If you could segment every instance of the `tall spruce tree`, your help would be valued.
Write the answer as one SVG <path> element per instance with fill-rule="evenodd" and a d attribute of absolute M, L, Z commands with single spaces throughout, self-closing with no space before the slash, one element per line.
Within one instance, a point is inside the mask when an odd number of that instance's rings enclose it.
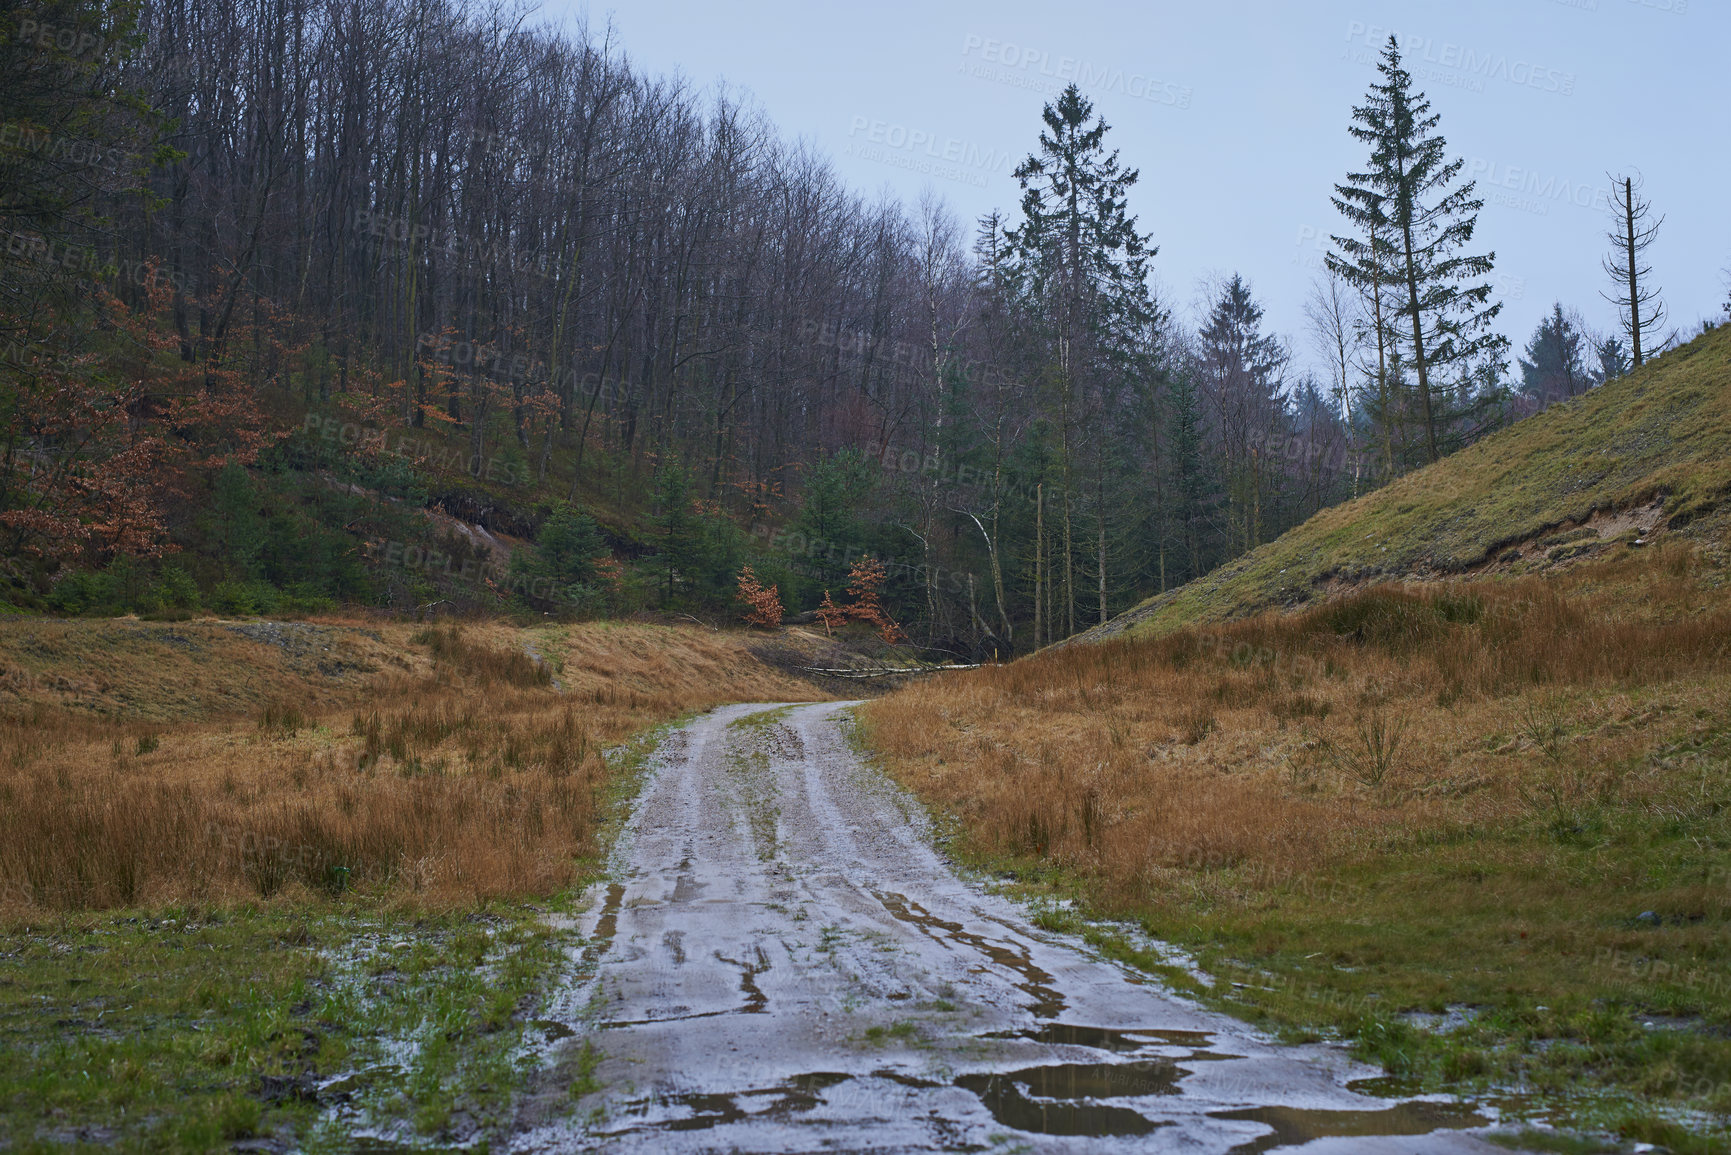
<path fill-rule="evenodd" d="M 1264 502 L 1272 479 L 1268 472 L 1267 447 L 1271 436 L 1280 432 L 1285 416 L 1284 373 L 1290 354 L 1278 338 L 1261 331 L 1263 313 L 1242 276 L 1235 274 L 1216 292 L 1209 315 L 1197 337 L 1197 380 L 1220 441 L 1227 483 L 1229 536 L 1232 553 L 1247 552 L 1263 542 Z"/>
<path fill-rule="evenodd" d="M 1456 183 L 1465 161 L 1446 159 L 1446 140 L 1435 131 L 1440 119 L 1422 92 L 1413 91 L 1411 75 L 1402 68 L 1398 43 L 1391 35 L 1377 66 L 1382 79 L 1371 86 L 1364 103 L 1353 110 L 1352 136 L 1372 149 L 1367 171 L 1348 174 L 1348 183 L 1337 185 L 1333 203 L 1360 235 L 1332 238 L 1338 249 L 1326 255 L 1329 269 L 1366 291 L 1381 292 L 1392 285 L 1394 312 L 1407 363 L 1416 375 L 1416 391 L 1428 461 L 1438 459 L 1457 386 L 1471 377 L 1488 360 L 1499 365 L 1508 340 L 1490 327 L 1502 306 L 1491 301 L 1493 254 L 1473 255 L 1463 251 L 1471 241 L 1483 201 L 1474 197 L 1474 182 Z"/>
<path fill-rule="evenodd" d="M 1044 378 L 1050 383 L 1059 448 L 1061 494 L 1056 511 L 1062 556 L 1062 611 L 1057 617 L 1066 632 L 1075 631 L 1076 584 L 1075 497 L 1078 491 L 1078 455 L 1085 441 L 1092 451 L 1088 482 L 1094 504 L 1097 584 L 1100 621 L 1107 617 L 1108 464 L 1104 450 L 1119 388 L 1136 374 L 1142 338 L 1156 317 L 1147 284 L 1148 260 L 1156 253 L 1127 207 L 1127 192 L 1140 177 L 1137 170 L 1121 166 L 1117 151 L 1107 154 L 1103 142 L 1109 127 L 1072 83 L 1044 111 L 1039 146 L 1014 172 L 1022 190 L 1023 223 L 1006 232 L 1014 281 L 1024 296 L 1025 314 L 1039 329 Z"/>

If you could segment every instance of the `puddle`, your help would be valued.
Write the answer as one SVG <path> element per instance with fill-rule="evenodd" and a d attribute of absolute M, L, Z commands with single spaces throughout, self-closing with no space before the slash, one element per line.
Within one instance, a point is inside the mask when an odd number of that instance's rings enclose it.
<path fill-rule="evenodd" d="M 1208 1050 L 1214 1036 L 1206 1032 L 1164 1029 L 1121 1029 L 1055 1022 L 1048 1022 L 1034 1029 L 993 1032 L 980 1037 L 999 1039 L 1021 1039 L 1050 1045 L 1077 1046 L 1123 1054 L 1132 1054 L 1160 1046 L 1189 1049 L 1191 1053 L 1183 1057 L 1183 1061 L 1207 1061 L 1236 1059 L 1244 1057 Z"/>
<path fill-rule="evenodd" d="M 405 1070 L 397 1064 L 381 1064 L 329 1077 L 318 1086 L 318 1096 L 338 1100 L 346 1098 L 378 1081 L 401 1080 Z"/>
<path fill-rule="evenodd" d="M 351 1139 L 349 1149 L 352 1155 L 416 1155 L 454 1155 L 472 1152 L 475 1148 L 455 1147 L 432 1147 L 416 1143 L 404 1143 L 388 1139 L 370 1136 L 356 1136 Z"/>
<path fill-rule="evenodd" d="M 608 886 L 604 903 L 589 945 L 585 951 L 587 961 L 596 962 L 607 953 L 617 932 L 617 922 L 625 888 L 622 884 L 614 883 Z"/>
<path fill-rule="evenodd" d="M 1017 988 L 1032 996 L 1034 1001 L 1029 1008 L 1036 1018 L 1050 1019 L 1061 1013 L 1067 1004 L 1062 994 L 1052 986 L 1052 976 L 1034 964 L 1026 954 L 1019 954 L 978 934 L 966 931 L 961 924 L 939 918 L 902 895 L 891 892 L 873 892 L 893 917 L 917 927 L 933 939 L 941 942 L 946 938 L 972 947 L 999 965 L 1020 973 L 1027 981 L 1016 984 Z M 934 933 L 934 928 L 941 930 L 942 934 Z"/>
<path fill-rule="evenodd" d="M 731 1094 L 689 1094 L 662 1096 L 625 1105 L 621 1114 L 641 1118 L 670 1108 L 687 1112 L 679 1117 L 658 1119 L 604 1133 L 610 1137 L 642 1132 L 703 1130 L 738 1122 L 753 1117 L 774 1118 L 813 1109 L 821 1102 L 823 1090 L 853 1077 L 842 1073 L 816 1072 L 790 1078 L 776 1087 Z M 752 1110 L 739 1101 L 772 1098 L 766 1106 Z"/>
<path fill-rule="evenodd" d="M 532 1020 L 529 1025 L 542 1031 L 547 1042 L 551 1043 L 566 1038 L 572 1037 L 576 1034 L 575 1030 L 564 1023 L 553 1020 Z"/>
<path fill-rule="evenodd" d="M 1491 1122 L 1468 1104 L 1416 1101 L 1374 1111 L 1334 1111 L 1276 1106 L 1210 1113 L 1214 1118 L 1260 1122 L 1274 1129 L 1272 1134 L 1232 1148 L 1227 1155 L 1254 1155 L 1277 1148 L 1333 1137 L 1408 1136 L 1428 1134 L 1440 1129 L 1460 1129 L 1484 1125 Z"/>
<path fill-rule="evenodd" d="M 1169 1123 L 1153 1121 L 1132 1109 L 1091 1101 L 1095 1099 L 1177 1094 L 1177 1080 L 1187 1074 L 1168 1061 L 1151 1061 L 1120 1064 L 1059 1064 L 1003 1073 L 963 1075 L 955 1080 L 956 1085 L 975 1093 L 1000 1124 L 1028 1133 L 1098 1137 L 1143 1135 Z"/>
<path fill-rule="evenodd" d="M 717 951 L 714 956 L 717 960 L 739 968 L 741 972 L 740 988 L 747 998 L 746 1005 L 741 1009 L 741 1013 L 764 1013 L 768 1004 L 768 999 L 756 984 L 756 976 L 770 969 L 770 963 L 760 945 L 754 948 L 755 963 L 744 963 L 726 957 Z"/>

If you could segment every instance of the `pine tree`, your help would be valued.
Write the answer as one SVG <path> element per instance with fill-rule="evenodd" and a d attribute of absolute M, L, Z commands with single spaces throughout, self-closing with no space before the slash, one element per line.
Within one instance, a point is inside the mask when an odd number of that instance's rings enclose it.
<path fill-rule="evenodd" d="M 1177 501 L 1173 519 L 1176 525 L 1185 581 L 1205 573 L 1206 533 L 1211 492 L 1210 482 L 1203 463 L 1201 409 L 1193 376 L 1188 370 L 1174 374 L 1170 387 L 1167 418 L 1169 429 L 1171 482 L 1168 488 Z"/>
<path fill-rule="evenodd" d="M 1095 427 L 1086 439 L 1097 451 L 1104 450 L 1116 387 L 1135 374 L 1140 338 L 1156 318 L 1147 286 L 1148 261 L 1156 252 L 1127 209 L 1127 193 L 1139 178 L 1138 170 L 1121 167 L 1117 152 L 1105 152 L 1106 121 L 1093 115 L 1092 105 L 1073 83 L 1041 113 L 1046 127 L 1039 137 L 1039 149 L 1014 170 L 1022 191 L 1023 222 L 1004 234 L 1011 251 L 1010 273 L 1044 349 L 1044 373 L 1055 402 L 1062 495 L 1055 508 L 1062 569 L 1061 621 L 1067 634 L 1075 632 L 1077 460 L 1088 423 Z M 1096 452 L 1093 459 L 1097 580 L 1100 620 L 1107 615 L 1107 463 L 1103 453 Z"/>
<path fill-rule="evenodd" d="M 1255 303 L 1248 285 L 1236 274 L 1221 287 L 1197 341 L 1197 377 L 1221 439 L 1228 486 L 1228 519 L 1235 552 L 1247 551 L 1262 543 L 1264 493 L 1268 484 L 1264 447 L 1269 435 L 1277 432 L 1284 416 L 1283 373 L 1290 355 L 1278 339 L 1261 331 L 1262 308 Z"/>
<path fill-rule="evenodd" d="M 561 502 L 543 525 L 536 541 L 536 561 L 541 572 L 561 584 L 590 586 L 595 584 L 598 575 L 597 560 L 607 553 L 596 524 L 590 516 Z"/>
<path fill-rule="evenodd" d="M 1573 397 L 1591 385 L 1592 381 L 1583 358 L 1586 343 L 1579 325 L 1566 314 L 1559 302 L 1554 304 L 1552 313 L 1540 321 L 1519 362 L 1523 391 L 1542 403 Z"/>
<path fill-rule="evenodd" d="M 1394 290 L 1393 305 L 1408 363 L 1416 375 L 1416 389 L 1428 461 L 1438 459 L 1450 415 L 1447 408 L 1451 387 L 1470 378 L 1487 358 L 1499 362 L 1508 340 L 1489 328 L 1502 306 L 1492 302 L 1489 280 L 1495 254 L 1472 255 L 1461 252 L 1472 240 L 1482 200 L 1474 198 L 1474 183 L 1455 184 L 1465 161 L 1446 159 L 1446 140 L 1434 130 L 1440 121 L 1423 94 L 1412 89 L 1411 75 L 1402 68 L 1398 44 L 1392 35 L 1377 66 L 1383 79 L 1371 87 L 1364 104 L 1354 108 L 1350 134 L 1372 149 L 1367 171 L 1350 174 L 1331 200 L 1360 236 L 1332 238 L 1338 249 L 1327 254 L 1327 267 L 1364 291 Z M 1451 369 L 1457 374 L 1454 382 L 1443 379 Z"/>
<path fill-rule="evenodd" d="M 655 499 L 658 510 L 657 522 L 660 533 L 660 557 L 665 580 L 665 596 L 670 600 L 674 598 L 676 581 L 683 579 L 690 582 L 700 551 L 700 528 L 693 513 L 690 492 L 690 477 L 682 461 L 675 455 L 670 455 L 660 463 L 655 480 Z"/>
<path fill-rule="evenodd" d="M 1615 379 L 1628 373 L 1631 367 L 1626 350 L 1619 339 L 1613 336 L 1606 338 L 1595 347 L 1595 355 L 1598 363 L 1595 373 L 1596 380 L 1601 383 Z"/>

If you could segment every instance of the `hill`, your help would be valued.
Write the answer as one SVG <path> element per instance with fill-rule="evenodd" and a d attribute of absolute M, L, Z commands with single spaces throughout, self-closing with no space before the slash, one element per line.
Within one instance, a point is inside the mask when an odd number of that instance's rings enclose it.
<path fill-rule="evenodd" d="M 1642 547 L 1656 534 L 1679 531 L 1703 544 L 1709 563 L 1724 569 L 1723 509 L 1731 489 L 1731 326 L 1723 326 L 1585 395 L 1552 407 L 1368 495 L 1319 513 L 1280 537 L 1195 581 L 1143 603 L 1079 637 L 1092 641 L 1123 633 L 1165 633 L 1187 625 L 1241 618 L 1274 609 L 1295 609 L 1358 588 L 1390 581 L 1522 576 Z"/>

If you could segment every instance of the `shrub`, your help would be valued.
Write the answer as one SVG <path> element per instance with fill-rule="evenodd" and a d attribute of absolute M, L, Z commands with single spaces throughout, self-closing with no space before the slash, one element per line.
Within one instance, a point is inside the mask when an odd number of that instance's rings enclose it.
<path fill-rule="evenodd" d="M 747 624 L 767 628 L 774 628 L 780 625 L 784 613 L 784 609 L 776 586 L 763 586 L 755 577 L 750 566 L 745 566 L 739 574 L 737 598 L 748 607 L 743 619 Z"/>

